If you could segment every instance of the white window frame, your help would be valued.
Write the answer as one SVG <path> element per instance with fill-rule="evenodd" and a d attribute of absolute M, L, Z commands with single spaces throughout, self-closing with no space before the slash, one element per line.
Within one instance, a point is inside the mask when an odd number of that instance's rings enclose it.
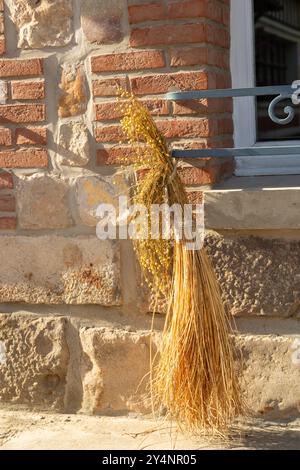
<path fill-rule="evenodd" d="M 266 156 L 236 157 L 236 168 L 235 172 L 236 176 L 282 175 L 291 174 L 300 174 L 300 141 L 292 141 L 256 142 L 256 109 L 254 96 L 253 97 L 234 98 L 234 110 L 233 114 L 234 126 L 234 139 L 235 147 L 246 147 L 277 146 L 299 145 L 299 155 Z M 232 88 L 255 87 L 255 82 L 254 35 L 253 18 L 253 0 L 231 0 L 231 52 L 230 56 L 232 80 Z"/>

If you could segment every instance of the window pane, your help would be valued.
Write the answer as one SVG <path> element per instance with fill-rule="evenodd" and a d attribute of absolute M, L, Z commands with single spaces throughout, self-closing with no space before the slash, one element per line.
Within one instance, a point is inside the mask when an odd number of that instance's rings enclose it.
<path fill-rule="evenodd" d="M 300 79 L 300 0 L 254 0 L 255 42 L 256 68 L 256 86 L 289 85 L 295 80 Z M 268 116 L 268 106 L 275 96 L 257 98 L 257 141 L 300 139 L 300 106 L 295 106 L 296 115 L 291 124 L 283 126 L 273 123 Z M 276 117 L 286 117 L 284 106 L 292 106 L 291 100 L 285 100 L 276 107 Z"/>

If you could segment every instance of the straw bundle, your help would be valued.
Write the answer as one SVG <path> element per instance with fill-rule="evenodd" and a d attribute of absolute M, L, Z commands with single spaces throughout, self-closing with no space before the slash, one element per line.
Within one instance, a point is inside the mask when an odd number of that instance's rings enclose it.
<path fill-rule="evenodd" d="M 187 250 L 185 240 L 172 241 L 161 239 L 149 239 L 134 241 L 135 247 L 143 271 L 150 287 L 157 296 L 162 295 L 168 299 L 168 307 L 159 360 L 153 371 L 153 379 L 152 386 L 155 403 L 166 407 L 171 417 L 175 419 L 180 426 L 195 433 L 204 432 L 216 432 L 225 434 L 232 419 L 243 411 L 243 402 L 235 370 L 233 349 L 230 326 L 223 307 L 220 290 L 212 267 L 204 249 L 193 251 Z M 138 181 L 134 191 L 134 203 L 142 204 L 148 208 L 149 218 L 147 222 L 151 223 L 151 205 L 167 202 L 171 205 L 176 202 L 182 206 L 187 203 L 187 196 L 170 155 L 166 141 L 157 128 L 149 113 L 136 98 L 123 92 L 121 97 L 126 99 L 122 106 L 124 117 L 121 123 L 128 140 L 134 151 L 135 164 L 137 172 L 147 167 L 147 172 Z"/>

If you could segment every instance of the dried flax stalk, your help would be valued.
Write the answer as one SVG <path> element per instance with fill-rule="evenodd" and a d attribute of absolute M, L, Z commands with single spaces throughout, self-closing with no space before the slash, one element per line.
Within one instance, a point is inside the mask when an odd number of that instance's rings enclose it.
<path fill-rule="evenodd" d="M 169 302 L 158 363 L 152 369 L 152 390 L 155 404 L 158 408 L 162 406 L 166 407 L 170 416 L 183 428 L 196 433 L 217 433 L 225 436 L 232 420 L 244 412 L 244 404 L 236 372 L 235 356 L 230 325 L 225 313 L 216 276 L 204 248 L 197 251 L 187 250 L 185 241 L 154 240 L 149 239 L 135 241 L 135 247 L 142 269 L 151 288 L 156 295 L 165 296 Z M 149 113 L 135 97 L 122 91 L 122 127 L 133 150 L 134 162 L 137 173 L 147 168 L 135 187 L 133 201 L 146 206 L 149 212 L 151 205 L 167 201 L 170 205 L 177 203 L 183 206 L 187 201 L 186 194 L 171 157 L 165 140 L 159 131 Z M 152 221 L 149 215 L 149 227 Z"/>

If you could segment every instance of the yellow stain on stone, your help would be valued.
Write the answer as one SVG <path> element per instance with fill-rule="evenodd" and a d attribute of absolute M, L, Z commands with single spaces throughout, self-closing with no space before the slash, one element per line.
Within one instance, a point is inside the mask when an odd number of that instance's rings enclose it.
<path fill-rule="evenodd" d="M 105 203 L 114 204 L 115 200 L 113 196 L 103 189 L 101 189 L 100 185 L 96 184 L 95 185 L 93 181 L 87 180 L 83 183 L 84 190 L 86 197 L 86 204 L 91 207 L 101 203 Z"/>
<path fill-rule="evenodd" d="M 61 92 L 62 93 L 59 100 L 59 106 L 58 113 L 60 118 L 79 115 L 84 113 L 86 109 L 86 102 L 87 100 L 85 90 L 84 81 L 84 77 L 82 67 L 78 67 L 75 72 L 71 70 L 63 70 L 60 86 Z"/>

